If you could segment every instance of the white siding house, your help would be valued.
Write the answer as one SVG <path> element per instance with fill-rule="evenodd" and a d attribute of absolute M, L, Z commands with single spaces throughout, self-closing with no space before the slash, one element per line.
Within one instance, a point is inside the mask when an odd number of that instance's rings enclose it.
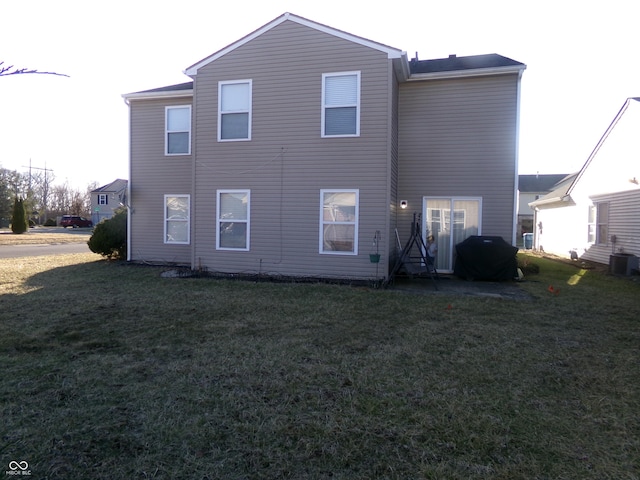
<path fill-rule="evenodd" d="M 640 225 L 640 144 L 640 98 L 628 98 L 599 141 L 580 171 L 574 176 L 570 177 L 554 191 L 530 204 L 535 210 L 537 228 L 536 232 L 535 245 L 545 251 L 563 256 L 575 256 L 600 263 L 608 264 L 612 254 L 626 253 L 640 256 L 640 239 L 638 232 Z"/>
<path fill-rule="evenodd" d="M 534 211 L 529 204 L 546 195 L 557 188 L 558 184 L 567 178 L 567 174 L 520 174 L 518 178 L 518 231 L 517 242 L 521 242 L 523 233 L 532 233 L 534 230 Z"/>

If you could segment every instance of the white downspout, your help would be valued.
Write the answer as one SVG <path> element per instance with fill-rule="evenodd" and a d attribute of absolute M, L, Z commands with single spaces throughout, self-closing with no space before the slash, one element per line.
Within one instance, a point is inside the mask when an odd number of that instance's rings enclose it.
<path fill-rule="evenodd" d="M 516 101 L 516 125 L 515 148 L 515 170 L 514 187 L 513 216 L 512 239 L 511 243 L 515 247 L 517 238 L 518 211 L 519 197 L 518 199 L 519 158 L 519 145 L 520 123 L 521 80 L 524 69 L 521 69 L 518 74 Z"/>
<path fill-rule="evenodd" d="M 127 211 L 127 262 L 131 261 L 132 244 L 131 243 L 131 216 L 133 213 L 133 208 L 131 208 L 131 189 L 132 179 L 131 156 L 131 105 L 129 100 L 125 98 L 124 101 L 128 108 L 128 169 L 127 196 L 127 200 L 125 203 L 125 207 Z"/>

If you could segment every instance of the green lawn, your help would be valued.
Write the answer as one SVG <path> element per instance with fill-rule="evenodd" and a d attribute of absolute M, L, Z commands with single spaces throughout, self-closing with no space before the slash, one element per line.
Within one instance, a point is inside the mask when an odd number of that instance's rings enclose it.
<path fill-rule="evenodd" d="M 521 285 L 535 297 L 528 301 L 435 293 L 428 287 L 425 294 L 321 284 L 279 284 L 193 278 L 160 278 L 161 269 L 97 260 L 94 253 L 0 261 L 0 465 L 0 473 L 11 461 L 27 461 L 33 478 L 62 479 L 549 479 L 640 479 L 640 283 L 533 257 L 540 270 Z"/>

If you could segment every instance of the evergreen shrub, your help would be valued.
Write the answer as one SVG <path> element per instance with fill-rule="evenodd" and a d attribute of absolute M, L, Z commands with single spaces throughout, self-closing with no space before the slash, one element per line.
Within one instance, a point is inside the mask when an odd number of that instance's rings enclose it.
<path fill-rule="evenodd" d="M 91 251 L 102 255 L 110 259 L 126 259 L 127 255 L 127 213 L 126 208 L 119 208 L 111 218 L 102 221 L 94 227 L 92 235 L 87 243 Z"/>
<path fill-rule="evenodd" d="M 14 234 L 20 234 L 25 233 L 28 229 L 28 223 L 26 211 L 23 199 L 17 197 L 15 198 L 11 225 L 11 229 Z"/>

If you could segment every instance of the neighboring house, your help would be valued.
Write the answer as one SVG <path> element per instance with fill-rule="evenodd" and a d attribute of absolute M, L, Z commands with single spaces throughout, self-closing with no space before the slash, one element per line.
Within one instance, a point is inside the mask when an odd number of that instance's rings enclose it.
<path fill-rule="evenodd" d="M 535 245 L 548 252 L 564 256 L 575 256 L 607 265 L 612 254 L 625 253 L 640 255 L 640 164 L 638 157 L 640 150 L 640 98 L 628 98 L 579 172 L 560 184 L 554 191 L 529 204 L 536 212 L 536 222 L 541 228 L 536 229 Z"/>
<path fill-rule="evenodd" d="M 369 279 L 387 276 L 400 237 L 402 244 L 409 239 L 413 214 L 420 214 L 423 235 L 434 234 L 438 243 L 438 266 L 441 271 L 453 271 L 454 245 L 472 234 L 497 235 L 514 244 L 516 233 L 517 161 L 520 79 L 526 65 L 496 54 L 428 60 L 408 60 L 405 52 L 287 13 L 185 70 L 193 82 L 123 95 L 130 106 L 129 260 L 181 264 L 214 272 L 333 278 Z M 380 263 L 371 263 L 369 253 L 381 253 Z"/>
<path fill-rule="evenodd" d="M 128 181 L 123 179 L 116 179 L 115 181 L 91 191 L 91 218 L 94 225 L 105 219 L 111 218 L 114 211 L 125 203 L 125 198 L 127 190 Z"/>
<path fill-rule="evenodd" d="M 534 211 L 529 204 L 554 190 L 559 182 L 566 178 L 567 174 L 522 174 L 518 176 L 518 226 L 517 230 L 518 234 L 517 241 L 521 242 L 523 233 L 532 233 L 534 226 Z"/>

